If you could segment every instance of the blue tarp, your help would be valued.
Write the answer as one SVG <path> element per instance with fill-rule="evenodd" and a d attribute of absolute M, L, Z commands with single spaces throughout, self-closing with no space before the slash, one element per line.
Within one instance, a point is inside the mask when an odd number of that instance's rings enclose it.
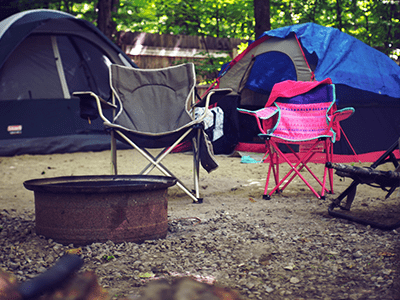
<path fill-rule="evenodd" d="M 358 89 L 375 93 L 381 95 L 387 95 L 393 98 L 400 98 L 400 68 L 394 61 L 384 54 L 353 37 L 334 28 L 326 27 L 312 23 L 302 24 L 284 27 L 265 32 L 262 36 L 266 35 L 276 37 L 283 38 L 292 33 L 296 34 L 304 49 L 310 54 L 315 53 L 319 59 L 315 71 L 316 80 L 319 81 L 329 77 L 336 84 L 343 84 Z"/>

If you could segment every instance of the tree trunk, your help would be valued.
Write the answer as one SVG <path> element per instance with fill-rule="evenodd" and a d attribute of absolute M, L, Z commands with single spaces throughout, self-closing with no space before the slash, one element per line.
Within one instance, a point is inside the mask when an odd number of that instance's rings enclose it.
<path fill-rule="evenodd" d="M 343 27 L 342 20 L 342 13 L 340 0 L 336 0 L 336 4 L 337 18 L 337 27 L 340 31 Z"/>
<path fill-rule="evenodd" d="M 254 5 L 255 27 L 255 38 L 258 38 L 262 33 L 271 29 L 270 18 L 270 0 L 254 0 Z"/>
<path fill-rule="evenodd" d="M 115 24 L 112 20 L 111 14 L 113 9 L 114 3 L 117 1 L 109 0 L 99 0 L 98 3 L 98 10 L 97 27 L 110 39 L 112 39 L 113 34 L 115 30 Z"/>

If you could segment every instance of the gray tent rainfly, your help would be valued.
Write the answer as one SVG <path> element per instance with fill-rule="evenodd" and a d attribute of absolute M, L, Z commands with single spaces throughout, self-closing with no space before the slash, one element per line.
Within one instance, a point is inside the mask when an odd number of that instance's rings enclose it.
<path fill-rule="evenodd" d="M 71 96 L 74 91 L 91 90 L 107 100 L 110 96 L 108 65 L 115 64 L 137 67 L 126 55 L 91 23 L 60 11 L 39 9 L 26 11 L 14 15 L 0 22 L 0 155 L 5 156 L 21 154 L 41 154 L 103 150 L 109 148 L 109 136 L 104 132 L 102 123 L 99 119 L 89 122 L 80 118 L 79 99 Z"/>

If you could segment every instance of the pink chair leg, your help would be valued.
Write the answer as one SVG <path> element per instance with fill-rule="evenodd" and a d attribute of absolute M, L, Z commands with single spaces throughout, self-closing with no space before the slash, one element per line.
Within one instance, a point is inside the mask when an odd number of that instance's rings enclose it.
<path fill-rule="evenodd" d="M 276 151 L 278 152 L 289 165 L 291 168 L 291 169 L 281 180 L 269 193 L 268 195 L 271 196 L 274 192 L 278 190 L 280 185 L 288 178 L 293 171 L 297 174 L 308 187 L 314 194 L 318 199 L 322 198 L 320 196 L 315 190 L 300 173 L 297 169 L 297 166 L 301 163 L 299 162 L 295 167 L 280 150 L 275 143 L 272 142 Z"/>
<path fill-rule="evenodd" d="M 268 190 L 269 182 L 271 174 L 271 170 L 273 172 L 273 176 L 276 184 L 278 184 L 279 180 L 279 158 L 277 154 L 273 149 L 273 148 L 269 142 L 270 141 L 266 141 L 267 149 L 269 153 L 269 165 L 267 177 L 264 192 L 263 199 L 268 200 L 270 199 L 270 195 L 268 194 Z"/>

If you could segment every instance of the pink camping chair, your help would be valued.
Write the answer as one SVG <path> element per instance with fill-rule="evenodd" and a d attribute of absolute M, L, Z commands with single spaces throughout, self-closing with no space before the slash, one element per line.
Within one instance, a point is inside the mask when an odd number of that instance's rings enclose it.
<path fill-rule="evenodd" d="M 239 109 L 240 112 L 256 116 L 258 126 L 261 132 L 259 136 L 265 140 L 266 150 L 264 157 L 269 162 L 269 166 L 263 198 L 269 200 L 274 192 L 280 193 L 298 176 L 307 186 L 318 199 L 325 199 L 325 193 L 333 193 L 333 171 L 325 166 L 322 180 L 306 165 L 318 153 L 322 153 L 323 163 L 332 162 L 333 158 L 333 144 L 340 136 L 340 127 L 339 122 L 351 116 L 354 112 L 353 108 L 336 109 L 335 86 L 328 81 L 319 82 L 307 82 L 285 81 L 274 86 L 266 107 L 257 111 L 251 111 Z M 322 188 L 320 194 L 316 191 L 301 173 L 303 169 L 307 170 Z M 279 162 L 286 162 L 290 167 L 289 171 L 283 178 L 279 179 Z M 275 187 L 268 192 L 269 181 L 272 173 L 275 181 Z M 289 152 L 285 153 L 280 145 L 285 144 Z M 329 189 L 325 185 L 328 176 L 330 184 Z"/>

